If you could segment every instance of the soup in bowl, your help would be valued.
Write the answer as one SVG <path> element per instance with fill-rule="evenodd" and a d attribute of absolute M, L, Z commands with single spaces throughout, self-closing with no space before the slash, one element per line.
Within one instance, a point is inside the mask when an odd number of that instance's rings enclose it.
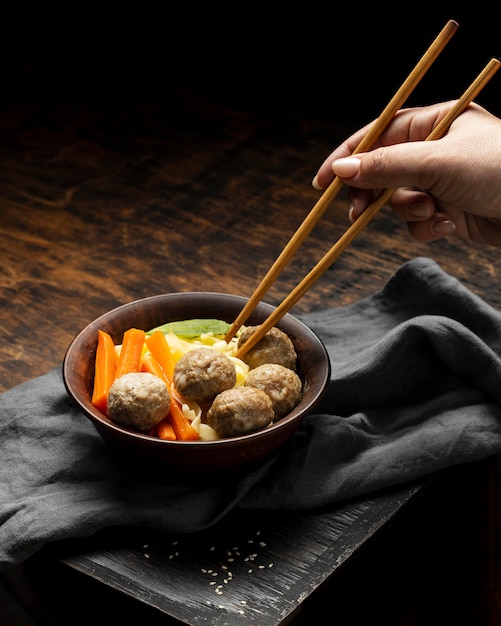
<path fill-rule="evenodd" d="M 92 423 L 99 434 L 118 454 L 163 464 L 187 472 L 213 471 L 247 468 L 268 459 L 282 447 L 295 432 L 305 416 L 312 413 L 322 398 L 330 380 L 330 363 L 326 349 L 316 334 L 299 319 L 288 313 L 276 325 L 276 329 L 292 342 L 296 357 L 293 368 L 301 382 L 301 392 L 291 409 L 271 420 L 266 419 L 249 432 L 222 430 L 218 433 L 222 419 L 210 418 L 210 410 L 213 402 L 200 402 L 203 408 L 202 416 L 198 418 L 210 435 L 186 440 L 160 438 L 153 427 L 145 431 L 112 419 L 103 405 L 93 401 L 99 331 L 108 335 L 116 346 L 121 346 L 128 329 L 141 329 L 148 337 L 157 329 L 170 333 L 171 324 L 177 322 L 187 323 L 191 320 L 210 320 L 232 324 L 247 302 L 246 298 L 235 295 L 207 292 L 181 292 L 157 295 L 124 304 L 98 317 L 79 332 L 68 347 L 63 363 L 63 379 L 67 392 L 82 412 Z M 260 301 L 233 341 L 237 341 L 240 334 L 264 322 L 275 309 L 272 305 Z M 241 361 L 249 360 L 249 374 L 257 365 L 242 355 Z M 225 340 L 221 337 L 216 337 L 217 343 Z M 181 393 L 179 403 L 184 401 Z M 261 416 L 257 410 L 258 423 Z M 215 398 L 220 400 L 223 393 Z"/>

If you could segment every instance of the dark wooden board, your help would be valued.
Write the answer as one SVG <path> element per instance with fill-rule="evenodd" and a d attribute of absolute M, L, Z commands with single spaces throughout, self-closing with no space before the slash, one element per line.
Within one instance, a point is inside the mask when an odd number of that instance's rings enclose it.
<path fill-rule="evenodd" d="M 78 544 L 60 557 L 61 561 L 77 571 L 98 580 L 145 605 L 156 609 L 181 623 L 194 626 L 205 623 L 226 626 L 253 624 L 260 626 L 274 626 L 302 619 L 302 604 L 331 578 L 386 526 L 419 491 L 421 485 L 411 485 L 355 502 L 342 504 L 327 511 L 305 512 L 234 511 L 217 525 L 196 534 L 172 535 L 130 530 L 107 535 L 105 540 L 84 549 Z M 334 590 L 333 604 L 341 603 Z"/>

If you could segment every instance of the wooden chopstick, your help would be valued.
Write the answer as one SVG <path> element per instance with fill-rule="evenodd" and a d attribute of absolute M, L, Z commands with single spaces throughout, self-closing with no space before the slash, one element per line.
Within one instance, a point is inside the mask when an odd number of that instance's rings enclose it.
<path fill-rule="evenodd" d="M 238 330 L 245 322 L 264 295 L 292 258 L 298 248 L 310 232 L 341 189 L 343 184 L 338 177 L 335 177 L 290 240 L 258 286 L 228 331 L 225 337 L 226 342 L 232 339 Z M 454 34 L 459 26 L 455 20 L 449 20 L 380 115 L 375 123 L 361 141 L 352 154 L 365 151 L 371 147 L 400 108 Z"/>
<path fill-rule="evenodd" d="M 258 343 L 261 339 L 320 277 L 332 264 L 379 211 L 390 199 L 397 188 L 383 190 L 374 201 L 345 232 L 317 264 L 258 328 L 238 350 L 236 356 L 241 358 L 253 347 Z M 454 120 L 462 113 L 488 82 L 501 66 L 501 62 L 493 57 L 482 71 L 458 100 L 447 114 L 427 137 L 426 141 L 438 139 L 444 135 Z"/>

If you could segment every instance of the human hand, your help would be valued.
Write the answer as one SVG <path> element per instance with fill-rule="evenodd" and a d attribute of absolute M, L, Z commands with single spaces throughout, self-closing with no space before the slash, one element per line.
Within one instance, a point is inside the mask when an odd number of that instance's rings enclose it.
<path fill-rule="evenodd" d="M 397 188 L 389 203 L 392 210 L 408 224 L 409 232 L 419 242 L 429 242 L 455 233 L 459 237 L 482 243 L 501 247 L 501 120 L 473 102 L 454 122 L 446 135 L 439 140 L 423 141 L 452 106 L 453 101 L 424 107 L 409 108 L 399 111 L 369 152 L 351 155 L 371 125 L 359 130 L 333 151 L 323 163 L 313 181 L 313 186 L 318 189 L 325 189 L 336 175 L 349 187 L 351 203 L 350 218 L 356 220 L 382 188 Z"/>

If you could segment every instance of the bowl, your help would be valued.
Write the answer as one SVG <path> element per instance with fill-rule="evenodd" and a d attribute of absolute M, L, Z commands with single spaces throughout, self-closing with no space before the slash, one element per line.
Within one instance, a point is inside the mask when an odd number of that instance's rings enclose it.
<path fill-rule="evenodd" d="M 90 323 L 78 333 L 69 346 L 63 359 L 63 379 L 68 394 L 94 426 L 103 439 L 120 455 L 132 456 L 186 471 L 206 471 L 248 468 L 271 457 L 294 433 L 305 416 L 311 413 L 323 397 L 330 379 L 330 363 L 326 349 L 316 334 L 304 323 L 289 313 L 283 316 L 276 325 L 291 338 L 297 353 L 297 371 L 303 382 L 303 393 L 300 402 L 292 412 L 264 429 L 245 435 L 211 441 L 169 441 L 129 430 L 113 422 L 93 405 L 91 400 L 98 333 L 99 329 L 109 332 L 115 343 L 121 343 L 124 331 L 132 327 L 140 328 L 146 331 L 168 322 L 196 318 L 220 319 L 232 324 L 248 300 L 244 297 L 230 294 L 206 292 L 178 292 L 151 296 L 125 304 L 107 312 Z M 261 301 L 246 322 L 246 325 L 258 325 L 268 317 L 275 307 Z"/>

